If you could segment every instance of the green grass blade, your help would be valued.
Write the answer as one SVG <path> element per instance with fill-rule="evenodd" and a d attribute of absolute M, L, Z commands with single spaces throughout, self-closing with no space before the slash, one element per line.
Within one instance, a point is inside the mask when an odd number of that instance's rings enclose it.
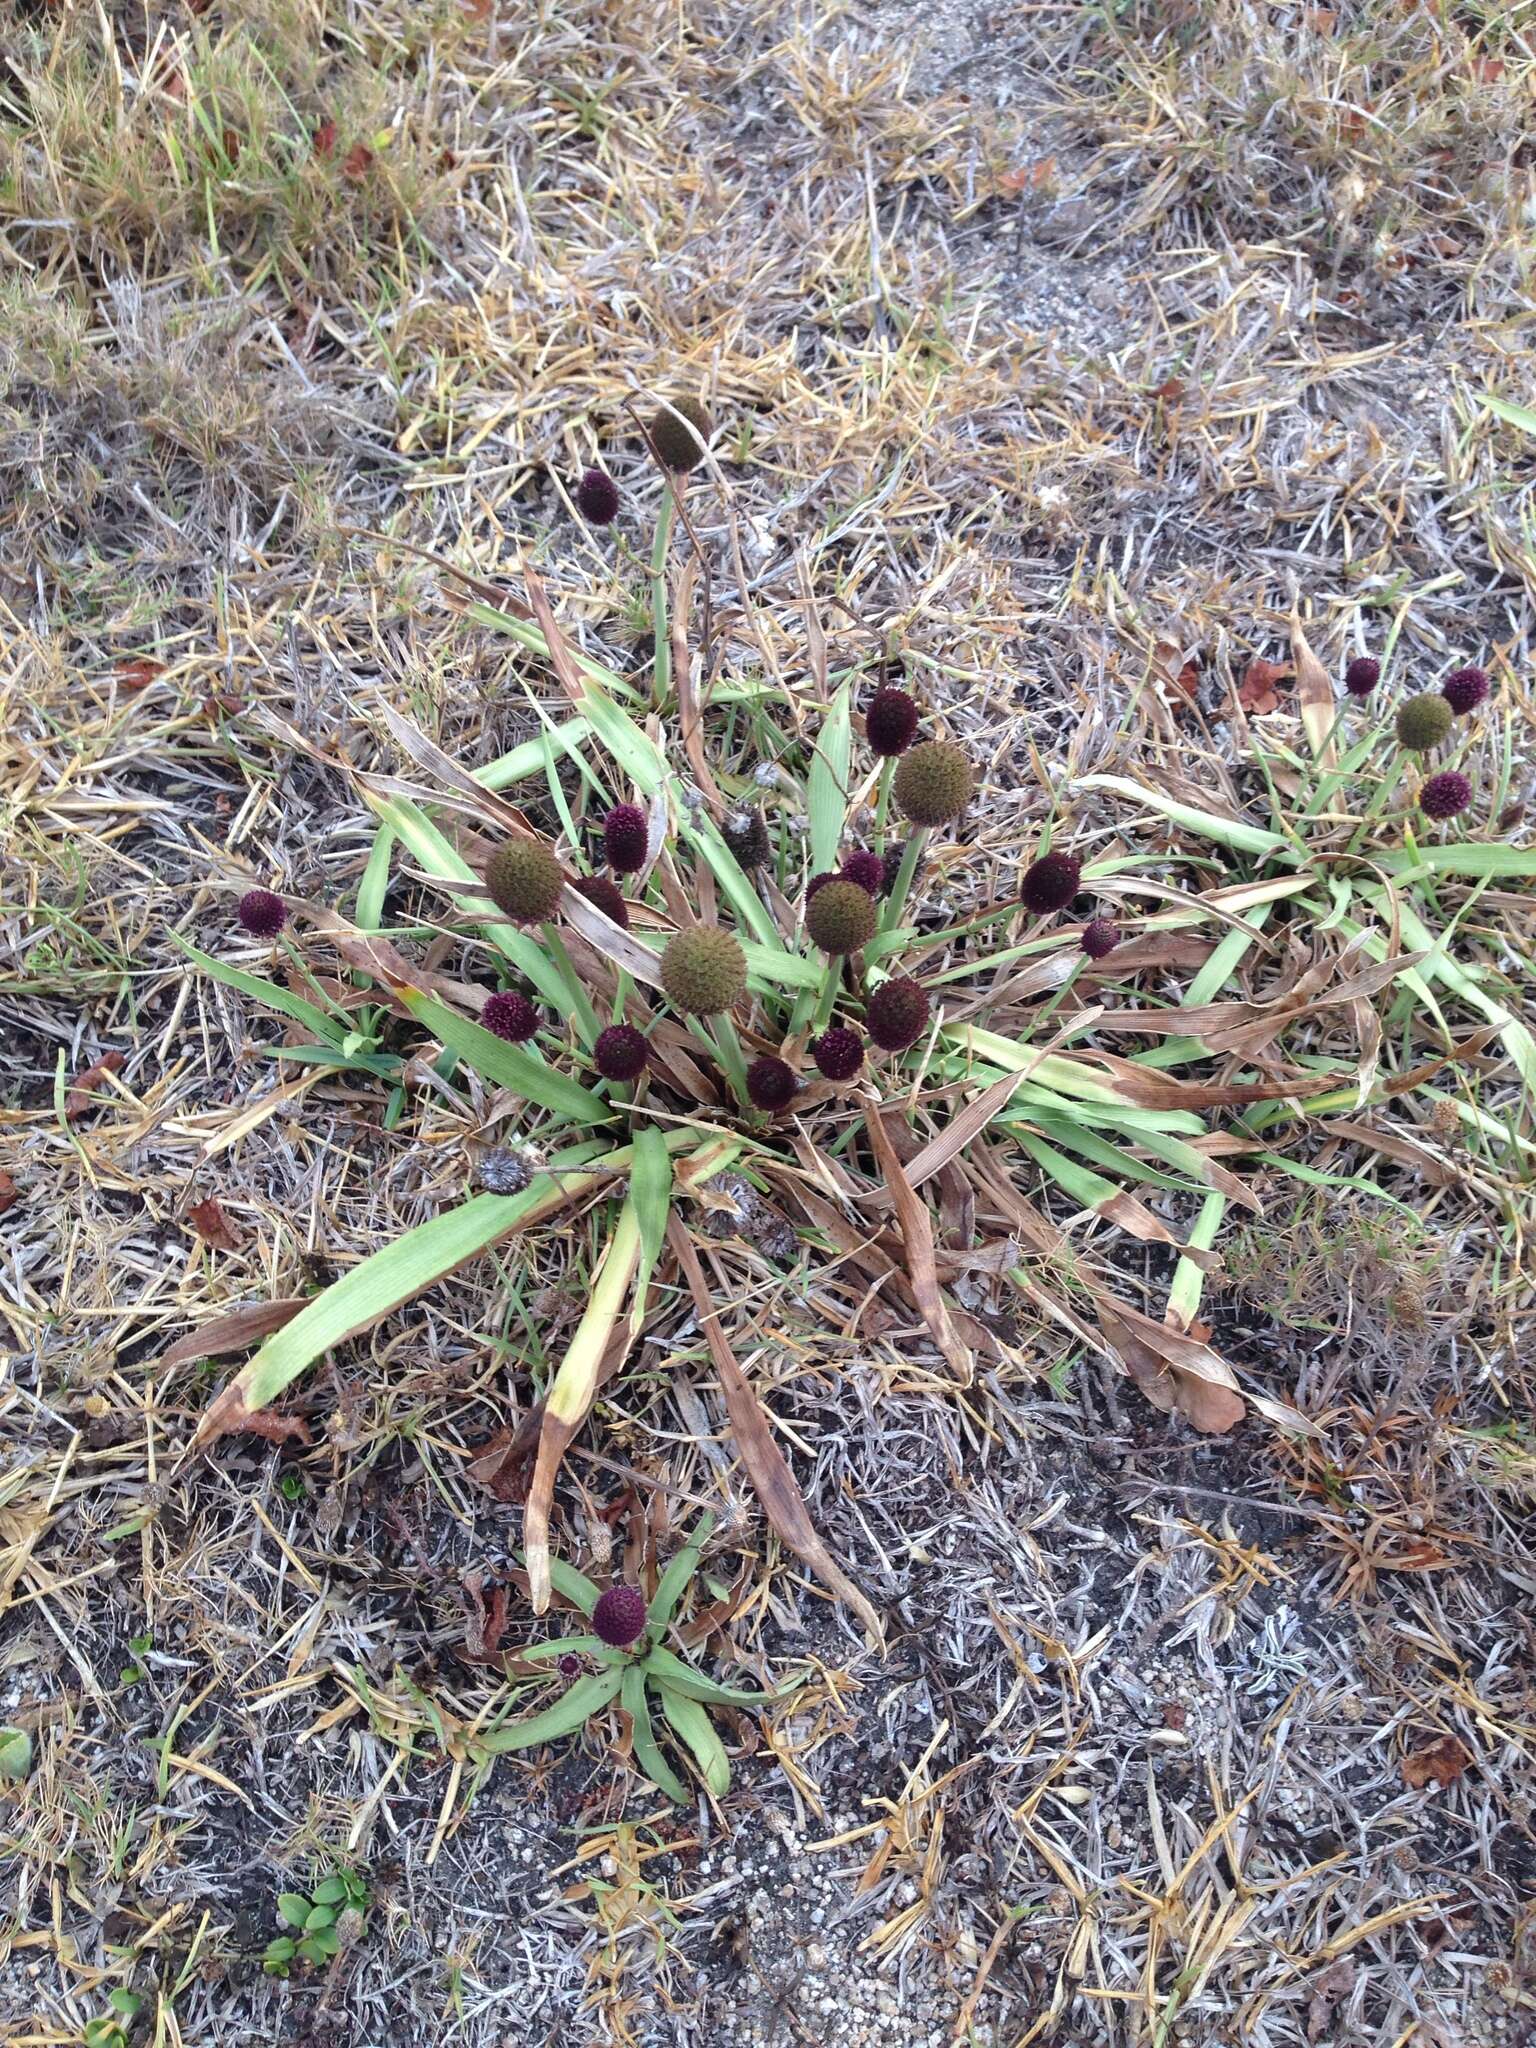
<path fill-rule="evenodd" d="M 835 692 L 820 734 L 808 777 L 809 846 L 813 873 L 834 868 L 847 813 L 851 752 L 851 685 L 845 681 Z"/>
<path fill-rule="evenodd" d="M 479 1738 L 477 1746 L 490 1754 L 503 1754 L 538 1746 L 576 1732 L 588 1719 L 608 1705 L 620 1691 L 623 1675 L 622 1669 L 610 1669 L 584 1677 L 571 1685 L 562 1698 L 540 1713 Z"/>
<path fill-rule="evenodd" d="M 677 1804 L 687 1804 L 688 1795 L 685 1786 L 666 1760 L 655 1735 L 646 1698 L 644 1673 L 639 1665 L 631 1664 L 623 1673 L 620 1704 L 630 1717 L 632 1728 L 632 1747 L 636 1762 L 657 1787 Z"/>
<path fill-rule="evenodd" d="M 699 1565 L 703 1546 L 713 1526 L 713 1517 L 706 1515 L 685 1547 L 671 1559 L 659 1582 L 648 1608 L 647 1626 L 660 1630 L 669 1624 L 683 1591 Z"/>
<path fill-rule="evenodd" d="M 750 1707 L 759 1707 L 771 1703 L 779 1695 L 726 1687 L 710 1680 L 665 1646 L 656 1646 L 649 1654 L 646 1663 L 661 1685 L 672 1688 L 701 1703 Z"/>
<path fill-rule="evenodd" d="M 1126 778 L 1102 775 L 1081 777 L 1073 787 L 1106 790 L 1151 809 L 1198 836 L 1233 849 L 1258 854 L 1273 855 L 1294 850 L 1284 836 L 1247 823 L 1200 810 Z"/>
<path fill-rule="evenodd" d="M 366 1329 L 511 1232 L 563 1206 L 600 1181 L 604 1169 L 627 1166 L 633 1157 L 630 1147 L 605 1154 L 600 1141 L 591 1141 L 557 1154 L 527 1188 L 512 1196 L 482 1194 L 441 1214 L 370 1255 L 313 1300 L 289 1324 L 272 1335 L 210 1407 L 198 1429 L 197 1442 L 204 1442 L 228 1429 L 241 1427 L 245 1418 L 269 1403 L 311 1364 L 345 1339 Z"/>
<path fill-rule="evenodd" d="M 226 985 L 238 990 L 264 1006 L 302 1024 L 320 1040 L 339 1051 L 346 1026 L 310 1003 L 265 978 L 231 966 L 205 953 L 178 934 L 170 933 L 171 940 L 202 970 Z"/>
<path fill-rule="evenodd" d="M 546 1064 L 537 1054 L 503 1039 L 440 1000 L 414 988 L 397 983 L 392 992 L 431 1033 L 485 1077 L 560 1117 L 593 1127 L 613 1118 L 613 1106 L 578 1082 Z"/>
<path fill-rule="evenodd" d="M 636 1283 L 637 1306 L 643 1304 L 646 1287 L 664 1241 L 671 1207 L 673 1166 L 663 1133 L 658 1128 L 642 1128 L 635 1133 L 635 1161 L 630 1177 L 629 1200 L 633 1204 L 639 1228 L 641 1247 Z"/>
<path fill-rule="evenodd" d="M 690 1752 L 709 1791 L 717 1798 L 723 1798 L 730 1788 L 730 1767 L 722 1742 L 704 1707 L 695 1700 L 675 1692 L 669 1684 L 663 1684 L 658 1687 L 664 1714 L 674 1733 Z"/>

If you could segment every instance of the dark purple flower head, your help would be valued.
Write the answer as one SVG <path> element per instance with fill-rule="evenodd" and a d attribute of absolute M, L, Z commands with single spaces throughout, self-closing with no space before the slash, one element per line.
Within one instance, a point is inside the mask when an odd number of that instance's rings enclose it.
<path fill-rule="evenodd" d="M 630 920 L 627 902 L 616 885 L 605 876 L 594 875 L 576 880 L 573 884 L 575 890 L 622 928 L 628 929 Z"/>
<path fill-rule="evenodd" d="M 1033 863 L 1025 872 L 1021 890 L 1022 900 L 1026 908 L 1038 915 L 1047 915 L 1066 908 L 1078 892 L 1082 863 L 1077 856 L 1052 851 Z"/>
<path fill-rule="evenodd" d="M 781 1057 L 764 1055 L 753 1061 L 746 1074 L 747 1091 L 753 1105 L 764 1112 L 776 1113 L 789 1105 L 798 1091 L 798 1081 L 792 1068 Z"/>
<path fill-rule="evenodd" d="M 851 1080 L 858 1072 L 863 1063 L 864 1051 L 863 1042 L 857 1030 L 843 1026 L 833 1026 L 811 1043 L 810 1049 L 818 1069 L 827 1080 L 839 1083 Z"/>
<path fill-rule="evenodd" d="M 584 472 L 576 488 L 575 499 L 579 511 L 590 524 L 604 526 L 612 522 L 620 509 L 620 493 L 612 478 L 602 468 L 594 466 Z"/>
<path fill-rule="evenodd" d="M 870 1037 L 882 1050 L 896 1053 L 917 1042 L 927 1028 L 930 1010 L 929 996 L 919 983 L 910 977 L 898 977 L 887 981 L 871 994 L 866 1005 L 866 1022 Z"/>
<path fill-rule="evenodd" d="M 591 1616 L 594 1631 L 603 1642 L 613 1648 L 626 1648 L 642 1634 L 646 1626 L 647 1602 L 637 1589 L 623 1585 L 611 1586 L 599 1596 Z"/>
<path fill-rule="evenodd" d="M 1466 715 L 1483 703 L 1488 697 L 1490 688 L 1489 679 L 1485 671 L 1478 666 L 1466 666 L 1453 671 L 1443 682 L 1441 693 L 1455 715 Z"/>
<path fill-rule="evenodd" d="M 904 690 L 888 685 L 878 689 L 870 702 L 865 715 L 866 737 L 871 750 L 879 757 L 892 757 L 904 753 L 912 744 L 919 722 L 919 711 L 915 700 Z"/>
<path fill-rule="evenodd" d="M 611 809 L 605 816 L 603 830 L 605 857 L 615 872 L 624 874 L 637 872 L 645 866 L 648 841 L 648 827 L 644 812 L 635 804 L 621 803 Z"/>
<path fill-rule="evenodd" d="M 1096 917 L 1086 924 L 1081 935 L 1081 948 L 1090 960 L 1099 961 L 1109 956 L 1121 943 L 1121 934 L 1118 927 L 1108 917 Z"/>
<path fill-rule="evenodd" d="M 1420 806 L 1426 816 L 1438 822 L 1455 817 L 1468 808 L 1472 795 L 1471 784 L 1466 776 L 1454 770 L 1438 772 L 1423 783 L 1419 796 Z"/>
<path fill-rule="evenodd" d="M 840 868 L 844 878 L 856 883 L 872 895 L 878 895 L 883 888 L 885 863 L 882 856 L 870 850 L 856 850 L 845 857 Z"/>
<path fill-rule="evenodd" d="M 593 1059 L 598 1071 L 605 1079 L 616 1082 L 629 1082 L 638 1078 L 645 1068 L 647 1056 L 647 1046 L 643 1035 L 635 1028 L 625 1023 L 608 1026 L 599 1034 L 594 1044 Z"/>
<path fill-rule="evenodd" d="M 574 1679 L 582 1670 L 582 1661 L 579 1655 L 573 1652 L 566 1652 L 558 1660 L 558 1668 L 560 1675 L 568 1680 Z"/>
<path fill-rule="evenodd" d="M 532 1002 L 522 993 L 508 991 L 490 994 L 483 1007 L 479 1018 L 482 1025 L 497 1036 L 511 1043 L 521 1043 L 534 1035 L 538 1025 L 538 1014 Z"/>
<path fill-rule="evenodd" d="M 1344 680 L 1345 690 L 1352 696 L 1362 699 L 1370 695 L 1379 681 L 1381 666 L 1379 659 L 1371 656 L 1361 655 L 1351 659 L 1346 668 Z"/>
<path fill-rule="evenodd" d="M 237 919 L 247 933 L 255 938 L 273 938 L 280 932 L 286 921 L 287 914 L 286 907 L 279 896 L 268 890 L 257 888 L 246 892 L 239 900 L 236 907 Z"/>

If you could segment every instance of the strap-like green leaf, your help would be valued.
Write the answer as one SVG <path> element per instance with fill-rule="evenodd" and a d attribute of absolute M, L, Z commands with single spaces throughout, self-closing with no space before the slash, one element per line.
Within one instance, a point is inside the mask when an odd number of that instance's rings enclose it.
<path fill-rule="evenodd" d="M 656 1646 L 644 1661 L 659 1683 L 690 1698 L 707 1704 L 757 1707 L 772 1703 L 780 1694 L 753 1692 L 723 1686 L 707 1678 L 675 1653 L 663 1646 Z"/>
<path fill-rule="evenodd" d="M 506 1041 L 448 1005 L 416 988 L 397 984 L 393 993 L 430 1032 L 488 1079 L 549 1110 L 554 1115 L 589 1125 L 601 1124 L 613 1115 L 612 1108 L 600 1097 L 521 1046 Z"/>
<path fill-rule="evenodd" d="M 709 1791 L 717 1798 L 723 1798 L 730 1785 L 730 1766 L 722 1743 L 703 1705 L 664 1684 L 658 1687 L 664 1714 L 673 1731 L 690 1752 Z"/>
<path fill-rule="evenodd" d="M 848 800 L 851 751 L 850 707 L 850 684 L 845 682 L 835 692 L 820 734 L 808 777 L 809 846 L 813 873 L 834 868 L 845 822 Z"/>
<path fill-rule="evenodd" d="M 583 1633 L 568 1637 L 558 1638 L 536 1645 L 507 1652 L 522 1661 L 551 1661 L 569 1654 L 599 1654 L 606 1647 L 597 1635 Z M 591 1585 L 588 1581 L 583 1580 L 583 1585 Z"/>
<path fill-rule="evenodd" d="M 682 1782 L 667 1762 L 656 1739 L 645 1695 L 645 1676 L 640 1666 L 631 1663 L 623 1675 L 620 1703 L 631 1719 L 633 1753 L 638 1764 L 658 1787 L 677 1804 L 686 1804 L 688 1795 Z"/>
<path fill-rule="evenodd" d="M 706 1514 L 686 1546 L 673 1556 L 664 1572 L 648 1607 L 647 1622 L 649 1627 L 660 1630 L 669 1623 L 684 1589 L 698 1567 L 703 1547 L 713 1527 L 713 1517 Z"/>
<path fill-rule="evenodd" d="M 576 1681 L 555 1704 L 523 1721 L 503 1727 L 479 1739 L 478 1746 L 489 1753 L 499 1754 L 528 1749 L 573 1733 L 610 1703 L 620 1690 L 623 1674 L 621 1669 L 608 1669 Z"/>
<path fill-rule="evenodd" d="M 346 1026 L 344 1022 L 332 1018 L 313 1004 L 266 979 L 227 964 L 202 951 L 175 933 L 170 933 L 171 940 L 210 976 L 247 995 L 267 1008 L 302 1024 L 319 1039 L 339 1049 Z"/>

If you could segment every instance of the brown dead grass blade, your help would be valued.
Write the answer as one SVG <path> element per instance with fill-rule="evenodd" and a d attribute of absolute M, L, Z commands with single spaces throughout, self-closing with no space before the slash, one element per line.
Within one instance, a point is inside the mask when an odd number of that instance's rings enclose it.
<path fill-rule="evenodd" d="M 1300 716 L 1314 755 L 1323 769 L 1331 769 L 1335 765 L 1336 751 L 1331 735 L 1338 713 L 1335 691 L 1327 672 L 1307 641 L 1301 627 L 1298 613 L 1293 610 L 1290 621 L 1290 638 Z"/>
<path fill-rule="evenodd" d="M 938 1281 L 931 1220 L 926 1206 L 915 1193 L 900 1162 L 878 1106 L 870 1106 L 864 1119 L 892 1202 L 904 1247 L 908 1274 L 915 1300 L 932 1336 L 961 1385 L 970 1385 L 974 1377 L 974 1358 L 956 1332 Z"/>
<path fill-rule="evenodd" d="M 884 1632 L 874 1607 L 834 1559 L 814 1526 L 802 1495 L 773 1434 L 766 1413 L 737 1362 L 720 1325 L 717 1304 L 712 1297 L 686 1226 L 674 1213 L 668 1224 L 668 1237 L 690 1289 L 697 1314 L 721 1382 L 736 1446 L 770 1523 L 782 1542 L 808 1565 L 836 1595 L 860 1617 L 873 1649 L 884 1650 Z"/>
<path fill-rule="evenodd" d="M 246 1304 L 180 1337 L 157 1360 L 162 1369 L 246 1349 L 287 1324 L 308 1304 L 304 1297 Z"/>

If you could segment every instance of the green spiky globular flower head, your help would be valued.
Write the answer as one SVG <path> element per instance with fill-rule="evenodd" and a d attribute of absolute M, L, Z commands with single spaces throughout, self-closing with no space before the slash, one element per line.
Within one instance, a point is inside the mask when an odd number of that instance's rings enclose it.
<path fill-rule="evenodd" d="M 878 920 L 877 905 L 868 890 L 851 880 L 835 877 L 819 888 L 806 908 L 806 928 L 813 942 L 823 951 L 832 955 L 844 955 L 859 951 L 874 935 Z"/>
<path fill-rule="evenodd" d="M 688 473 L 701 462 L 712 430 L 709 414 L 697 397 L 680 396 L 663 403 L 653 417 L 650 428 L 651 441 L 658 456 L 667 469 L 675 473 Z"/>
<path fill-rule="evenodd" d="M 918 982 L 909 977 L 898 977 L 887 981 L 870 996 L 866 1008 L 866 1023 L 870 1038 L 883 1050 L 894 1053 L 905 1049 L 917 1041 L 927 1028 L 930 1010 L 928 995 Z"/>
<path fill-rule="evenodd" d="M 892 794 L 898 810 L 913 823 L 926 828 L 941 825 L 959 816 L 970 800 L 973 787 L 972 771 L 966 754 L 956 743 L 930 740 L 915 747 L 899 759 L 892 785 Z"/>
<path fill-rule="evenodd" d="M 554 917 L 564 884 L 564 875 L 558 860 L 548 848 L 532 840 L 510 840 L 497 849 L 486 865 L 485 880 L 488 893 L 505 916 L 516 922 L 541 922 Z"/>
<path fill-rule="evenodd" d="M 1396 719 L 1396 732 L 1399 743 L 1406 749 L 1416 752 L 1429 752 L 1444 741 L 1450 731 L 1454 715 L 1450 704 L 1439 693 L 1422 693 L 1405 700 L 1399 707 Z"/>
<path fill-rule="evenodd" d="M 742 947 L 733 935 L 717 927 L 703 926 L 676 933 L 666 946 L 661 963 L 662 986 L 671 1002 L 681 1011 L 706 1016 L 729 1010 L 745 990 L 747 970 Z"/>

